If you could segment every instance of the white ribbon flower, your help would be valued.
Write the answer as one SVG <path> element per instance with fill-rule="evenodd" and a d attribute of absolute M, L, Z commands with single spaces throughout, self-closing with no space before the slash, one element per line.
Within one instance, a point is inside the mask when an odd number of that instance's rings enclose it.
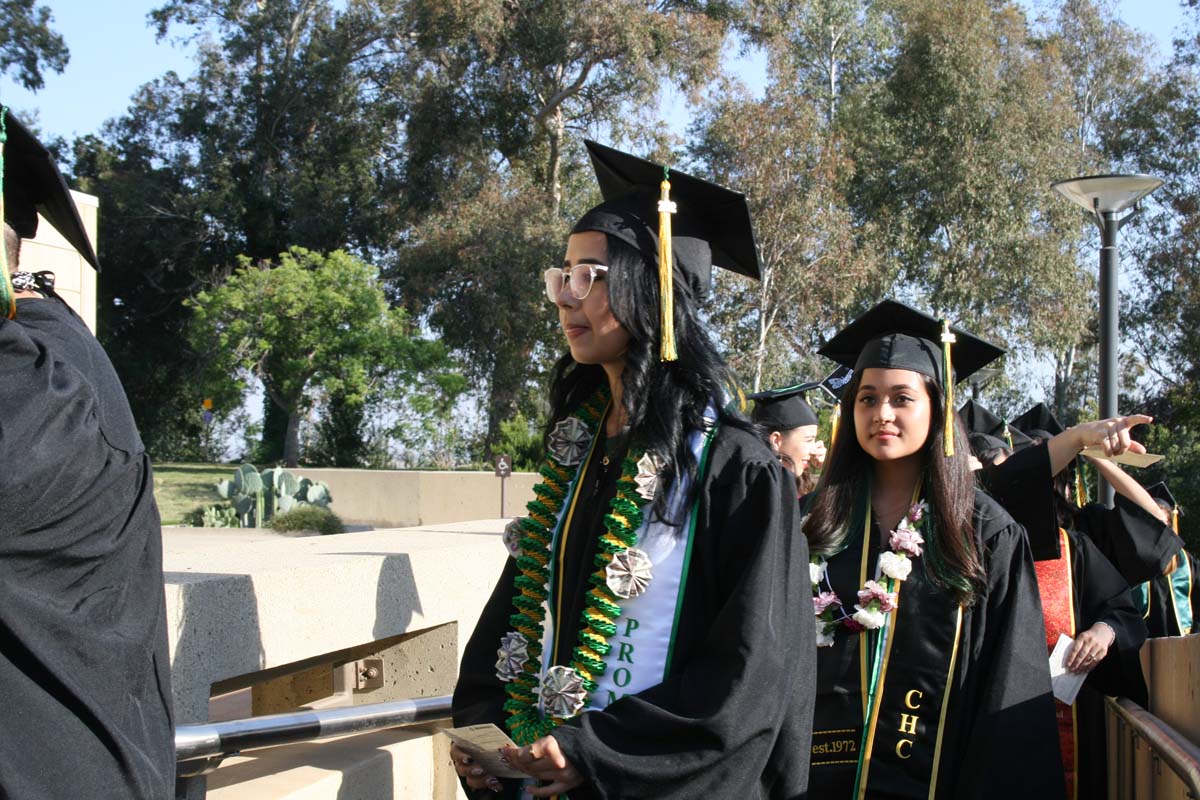
<path fill-rule="evenodd" d="M 905 556 L 892 552 L 883 552 L 879 558 L 879 568 L 883 574 L 898 581 L 902 581 L 906 580 L 910 573 L 912 568 L 912 561 Z"/>
<path fill-rule="evenodd" d="M 827 564 L 823 559 L 814 563 L 810 563 L 810 581 L 814 584 L 819 584 L 824 580 L 827 569 Z"/>
<path fill-rule="evenodd" d="M 853 620 L 867 629 L 877 629 L 882 627 L 886 620 L 886 616 L 884 613 L 867 608 L 860 605 L 855 606 L 856 611 L 853 616 Z"/>
<path fill-rule="evenodd" d="M 820 618 L 816 618 L 816 645 L 819 647 L 828 647 L 833 645 L 835 640 L 834 629 L 827 630 L 826 622 Z"/>

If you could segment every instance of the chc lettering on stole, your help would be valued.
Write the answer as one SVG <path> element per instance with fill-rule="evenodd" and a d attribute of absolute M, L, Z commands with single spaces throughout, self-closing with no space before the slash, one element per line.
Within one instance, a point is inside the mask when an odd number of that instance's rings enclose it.
<path fill-rule="evenodd" d="M 901 734 L 913 737 L 917 737 L 917 725 L 920 720 L 920 714 L 901 712 L 898 730 Z M 913 688 L 905 694 L 904 703 L 905 708 L 914 712 L 921 710 L 921 702 L 923 698 L 923 692 Z M 914 740 L 910 738 L 902 738 L 897 741 L 895 748 L 896 755 L 902 759 L 910 758 Z"/>

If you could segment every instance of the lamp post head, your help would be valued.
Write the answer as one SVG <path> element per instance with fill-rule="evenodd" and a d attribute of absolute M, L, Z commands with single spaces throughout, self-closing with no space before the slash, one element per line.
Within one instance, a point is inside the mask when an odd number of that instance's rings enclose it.
<path fill-rule="evenodd" d="M 1067 199 L 1090 212 L 1097 213 L 1111 212 L 1118 213 L 1134 206 L 1137 202 L 1163 185 L 1163 180 L 1152 176 L 1132 174 L 1112 174 L 1108 175 L 1085 176 L 1056 182 L 1051 186 Z"/>

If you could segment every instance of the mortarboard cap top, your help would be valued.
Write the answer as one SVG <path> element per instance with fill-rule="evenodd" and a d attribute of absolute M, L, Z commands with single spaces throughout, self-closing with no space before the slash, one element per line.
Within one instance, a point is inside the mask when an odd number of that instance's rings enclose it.
<path fill-rule="evenodd" d="M 1013 420 L 1011 424 L 1030 437 L 1045 439 L 1049 439 L 1063 432 L 1064 428 L 1045 403 L 1038 403 Z"/>
<path fill-rule="evenodd" d="M 683 274 L 685 284 L 695 297 L 703 297 L 711 285 L 711 270 L 714 265 L 754 279 L 760 278 L 760 262 L 747 200 L 743 194 L 672 169 L 669 173 L 670 197 L 678 209 L 671 216 L 671 241 L 675 264 Z M 610 234 L 657 260 L 659 249 L 659 216 L 660 184 L 664 178 L 664 166 L 591 141 L 585 141 L 604 201 L 586 213 L 573 227 L 572 232 L 597 231 Z"/>
<path fill-rule="evenodd" d="M 1164 482 L 1159 482 L 1145 488 L 1146 490 L 1153 498 L 1164 501 L 1173 509 L 1179 509 L 1177 501 Z"/>
<path fill-rule="evenodd" d="M 819 350 L 820 354 L 856 371 L 874 367 L 911 370 L 935 379 L 944 389 L 943 366 L 942 321 L 907 305 L 893 300 L 885 300 L 863 314 L 840 331 Z M 954 370 L 954 381 L 960 382 L 1004 354 L 1004 350 L 957 327 L 950 325 L 950 331 L 955 337 L 951 359 Z"/>
<path fill-rule="evenodd" d="M 37 233 L 39 211 L 94 268 L 99 269 L 99 264 L 67 185 L 50 153 L 6 107 L 1 107 L 7 136 L 3 152 L 4 218 L 21 238 L 31 238 Z"/>
<path fill-rule="evenodd" d="M 814 426 L 819 424 L 818 414 L 805 399 L 804 394 L 810 391 L 821 388 L 820 381 L 763 391 L 747 396 L 756 403 L 752 415 L 752 419 L 773 431 L 783 431 L 805 426 Z"/>

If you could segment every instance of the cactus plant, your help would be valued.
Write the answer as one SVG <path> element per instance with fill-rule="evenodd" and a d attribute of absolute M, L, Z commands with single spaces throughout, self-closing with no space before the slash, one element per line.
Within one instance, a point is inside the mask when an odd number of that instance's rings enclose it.
<path fill-rule="evenodd" d="M 241 464 L 231 479 L 218 482 L 216 488 L 218 495 L 222 498 L 230 501 L 229 514 L 235 516 L 240 527 L 263 527 L 276 513 L 287 512 L 304 505 L 327 507 L 333 500 L 326 484 L 299 477 L 281 467 L 270 468 L 260 473 L 252 464 Z"/>

